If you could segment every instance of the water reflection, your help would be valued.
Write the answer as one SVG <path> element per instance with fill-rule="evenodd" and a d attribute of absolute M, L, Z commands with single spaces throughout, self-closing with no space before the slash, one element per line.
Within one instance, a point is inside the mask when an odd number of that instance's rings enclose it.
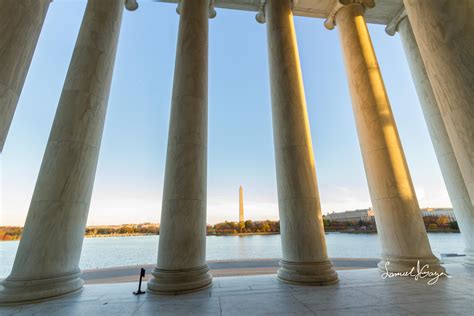
<path fill-rule="evenodd" d="M 85 238 L 80 264 L 81 269 L 88 269 L 147 264 L 156 262 L 159 236 L 138 236 L 130 237 Z M 207 236 L 207 260 L 281 258 L 281 250 L 280 235 L 252 235 L 250 236 Z M 379 246 L 376 234 L 353 234 L 327 233 L 326 238 L 329 257 L 348 258 L 377 258 L 379 254 Z M 448 233 L 433 233 L 428 234 L 434 255 L 439 257 L 441 253 L 464 253 L 464 246 L 460 234 Z M 10 241 L 8 242 L 0 242 L 0 278 L 6 277 L 10 272 L 18 245 L 18 241 Z"/>

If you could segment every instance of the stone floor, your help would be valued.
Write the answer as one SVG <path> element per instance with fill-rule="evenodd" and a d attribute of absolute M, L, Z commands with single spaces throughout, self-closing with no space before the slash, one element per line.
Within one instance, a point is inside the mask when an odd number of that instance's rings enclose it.
<path fill-rule="evenodd" d="M 214 278 L 213 287 L 206 291 L 178 296 L 161 296 L 150 294 L 135 296 L 131 293 L 136 289 L 137 283 L 128 283 L 93 285 L 86 285 L 82 292 L 51 301 L 20 306 L 0 307 L 0 315 L 180 315 L 402 315 L 474 315 L 474 269 L 470 270 L 459 264 L 448 264 L 446 268 L 451 277 L 441 279 L 433 285 L 427 285 L 427 279 L 398 278 L 382 279 L 376 269 L 338 271 L 341 281 L 336 285 L 321 287 L 314 287 L 290 285 L 278 282 L 274 275 L 227 277 Z"/>

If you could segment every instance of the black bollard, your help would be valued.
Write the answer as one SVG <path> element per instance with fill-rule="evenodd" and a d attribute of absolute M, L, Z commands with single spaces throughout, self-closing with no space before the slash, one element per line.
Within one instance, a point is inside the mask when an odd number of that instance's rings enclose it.
<path fill-rule="evenodd" d="M 138 290 L 139 291 L 134 291 L 133 293 L 134 295 L 138 295 L 146 293 L 146 292 L 141 290 L 142 278 L 145 277 L 145 269 L 143 268 L 141 268 L 140 275 Z"/>

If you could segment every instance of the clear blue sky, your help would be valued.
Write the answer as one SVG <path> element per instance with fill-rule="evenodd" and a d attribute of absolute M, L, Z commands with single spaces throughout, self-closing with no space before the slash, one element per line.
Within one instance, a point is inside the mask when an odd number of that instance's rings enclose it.
<path fill-rule="evenodd" d="M 159 222 L 161 202 L 178 20 L 174 5 L 158 3 L 142 2 L 139 11 L 124 14 L 104 134 L 88 224 L 138 223 L 148 221 Z M 238 187 L 243 184 L 246 217 L 253 220 L 278 219 L 278 214 L 272 132 L 265 25 L 256 24 L 253 13 L 220 9 L 216 18 L 210 21 L 208 194 L 208 223 L 238 219 Z M 323 27 L 323 20 L 297 17 L 295 21 L 314 148 L 323 213 L 369 207 L 370 201 L 357 138 L 337 30 L 329 31 Z M 0 225 L 23 225 L 84 10 L 86 1 L 54 1 L 51 5 L 18 106 L 2 158 L 2 207 Z M 421 206 L 450 206 L 399 38 L 386 35 L 383 26 L 371 25 L 370 30 L 399 130 L 418 197 Z"/>

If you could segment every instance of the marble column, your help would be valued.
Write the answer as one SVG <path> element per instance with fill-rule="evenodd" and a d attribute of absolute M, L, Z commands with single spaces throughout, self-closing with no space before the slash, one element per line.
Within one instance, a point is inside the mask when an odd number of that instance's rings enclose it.
<path fill-rule="evenodd" d="M 80 278 L 79 262 L 98 158 L 113 70 L 124 4 L 124 0 L 89 0 L 85 12 L 47 145 L 31 202 L 22 236 L 11 273 L 2 283 L 0 290 L 0 302 L 5 303 L 30 301 L 49 298 L 77 291 L 82 288 L 83 282 Z"/>
<path fill-rule="evenodd" d="M 438 260 L 432 253 L 413 185 L 381 74 L 364 17 L 364 5 L 357 0 L 350 0 L 339 6 L 333 16 L 339 30 L 358 135 L 372 203 L 375 214 L 379 240 L 381 245 L 381 256 L 380 269 L 395 272 L 409 271 L 419 260 L 421 265 L 429 264 L 429 271 L 444 271 Z"/>
<path fill-rule="evenodd" d="M 180 17 L 171 108 L 161 219 L 157 266 L 152 272 L 152 278 L 148 283 L 148 289 L 154 293 L 176 294 L 208 288 L 213 284 L 206 261 L 206 205 L 207 183 L 207 139 L 208 117 L 208 32 L 209 0 L 181 0 Z"/>
<path fill-rule="evenodd" d="M 474 204 L 474 75 L 474 2 L 470 0 L 440 0 L 420 1 L 404 0 L 405 7 L 429 78 L 449 136 L 471 200 L 471 208 Z"/>
<path fill-rule="evenodd" d="M 427 125 L 440 168 L 460 229 L 462 235 L 465 242 L 466 264 L 474 265 L 474 208 L 470 202 L 469 195 L 458 164 L 445 126 L 436 100 L 417 44 L 409 21 L 405 13 L 401 13 L 393 29 L 394 32 L 388 34 L 394 35 L 396 30 L 398 30 L 406 55 L 420 103 Z"/>
<path fill-rule="evenodd" d="M 47 12 L 51 0 L 1 0 L 0 3 L 0 111 L 0 153 L 2 152 L 6 139 L 27 74 L 33 55 Z"/>
<path fill-rule="evenodd" d="M 290 0 L 268 1 L 265 7 L 265 16 L 267 24 L 267 37 L 269 60 L 273 129 L 275 153 L 282 250 L 283 255 L 278 272 L 278 279 L 285 282 L 312 285 L 321 285 L 334 283 L 338 281 L 337 274 L 328 260 L 316 175 L 312 144 L 296 38 Z"/>

